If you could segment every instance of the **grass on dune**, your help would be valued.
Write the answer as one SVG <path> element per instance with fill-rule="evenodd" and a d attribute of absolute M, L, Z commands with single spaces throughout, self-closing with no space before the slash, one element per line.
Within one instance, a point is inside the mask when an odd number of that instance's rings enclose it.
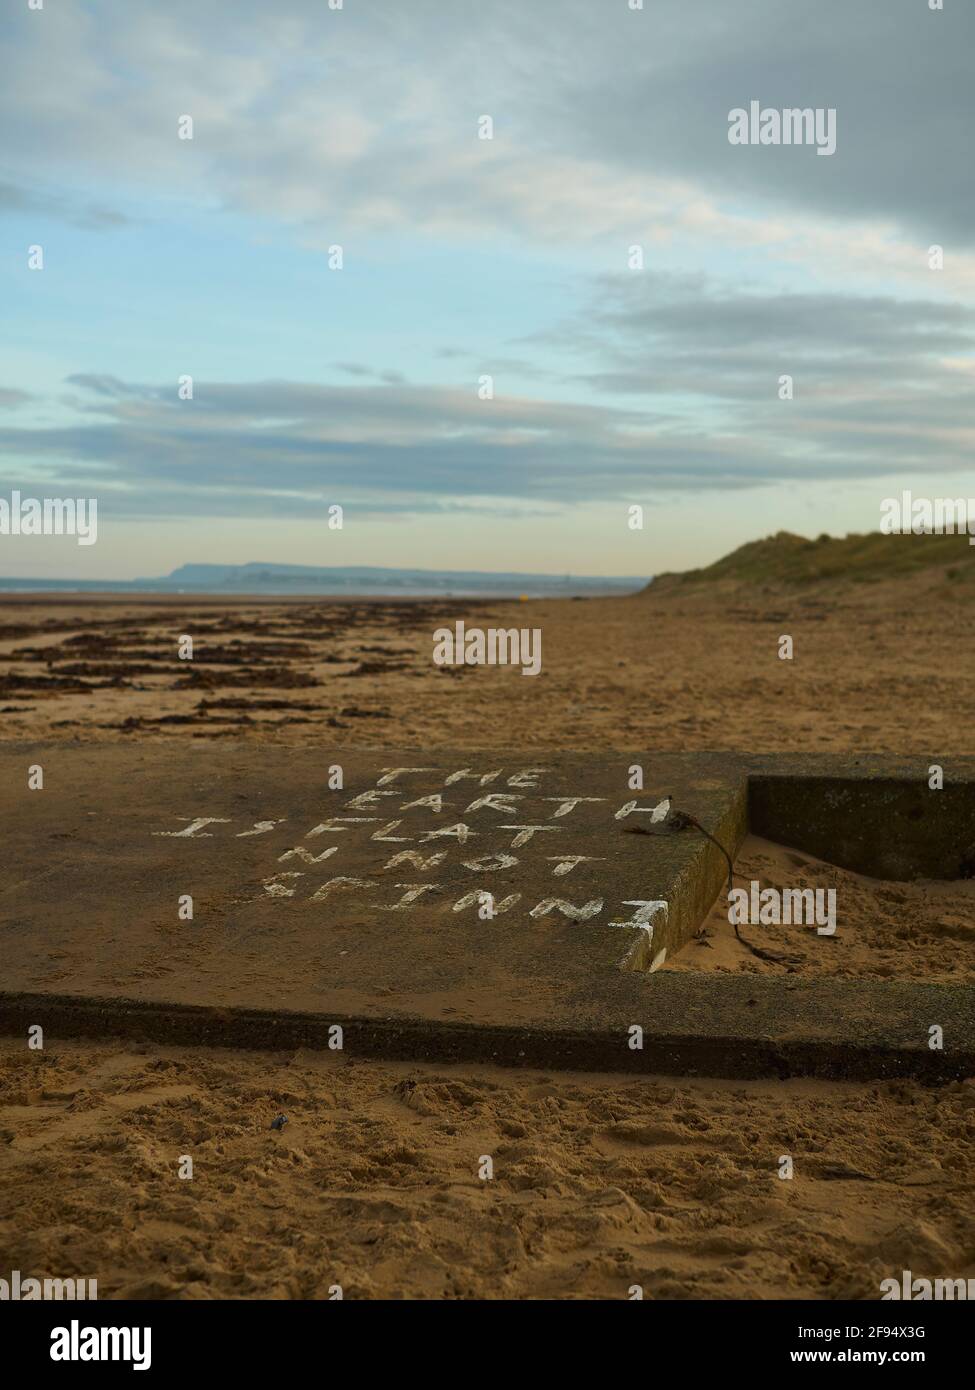
<path fill-rule="evenodd" d="M 835 538 L 824 535 L 814 541 L 785 531 L 745 545 L 707 567 L 658 577 L 644 592 L 725 581 L 745 585 L 802 585 L 826 582 L 875 583 L 941 569 L 950 583 L 975 581 L 975 548 L 965 535 L 920 534 L 888 535 L 877 532 Z"/>

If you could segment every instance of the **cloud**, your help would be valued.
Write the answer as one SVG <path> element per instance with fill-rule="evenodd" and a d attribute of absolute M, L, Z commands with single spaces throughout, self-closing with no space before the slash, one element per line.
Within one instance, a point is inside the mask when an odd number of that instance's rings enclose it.
<path fill-rule="evenodd" d="M 414 0 L 408 7 L 348 6 L 342 10 L 282 0 L 271 15 L 259 0 L 171 1 L 159 11 L 120 0 L 96 0 L 40 23 L 26 12 L 6 18 L 14 61 L 0 98 L 0 116 L 22 169 L 51 168 L 67 176 L 281 221 L 310 247 L 369 233 L 419 231 L 440 237 L 510 237 L 581 243 L 613 235 L 672 245 L 699 238 L 734 247 L 770 248 L 781 256 L 920 276 L 927 245 L 943 242 L 966 284 L 975 284 L 975 223 L 970 165 L 970 54 L 975 46 L 975 7 L 956 3 L 935 14 L 919 0 L 753 0 L 742 6 L 723 0 L 659 0 L 639 11 L 582 0 L 496 0 L 491 4 Z M 728 111 L 755 99 L 772 106 L 835 106 L 838 152 L 826 160 L 805 148 L 731 147 L 726 139 Z M 181 114 L 193 114 L 196 138 L 179 142 L 175 124 Z M 493 141 L 476 139 L 476 120 L 486 113 L 496 122 Z"/>
<path fill-rule="evenodd" d="M 882 461 L 893 471 L 938 465 L 948 471 L 970 469 L 975 432 L 975 308 L 931 300 L 831 293 L 775 293 L 733 288 L 705 279 L 634 272 L 599 279 L 584 310 L 544 336 L 545 341 L 594 365 L 572 377 L 598 396 L 643 403 L 731 436 L 747 437 L 780 450 L 783 461 L 800 458 L 812 477 L 840 453 L 852 478 L 869 474 Z M 792 377 L 794 400 L 779 399 L 781 377 Z"/>
<path fill-rule="evenodd" d="M 351 274 L 336 301 L 330 382 L 197 380 L 193 402 L 178 401 L 173 384 L 152 385 L 97 370 L 73 375 L 34 426 L 0 430 L 10 482 L 67 478 L 128 515 L 298 515 L 323 496 L 385 511 L 574 506 L 666 490 L 742 489 L 761 483 L 970 469 L 975 350 L 973 310 L 956 299 L 975 291 L 975 240 L 968 135 L 975 6 L 956 4 L 934 14 L 919 0 L 694 0 L 654 0 L 642 10 L 588 0 L 426 0 L 329 10 L 325 3 L 171 0 L 163 7 L 97 0 L 38 15 L 8 8 L 0 22 L 12 61 L 0 97 L 9 175 L 0 186 L 0 211 L 58 216 L 94 227 L 119 224 L 112 205 L 137 206 L 141 225 L 159 217 L 186 239 L 188 284 L 197 247 L 234 218 L 234 244 L 320 248 L 338 240 L 384 266 L 373 297 Z M 828 159 L 809 149 L 729 146 L 727 112 L 754 99 L 771 106 L 835 106 L 838 150 Z M 523 394 L 480 402 L 474 392 L 407 382 L 439 359 L 458 359 L 518 385 Z M 416 271 L 430 319 L 407 333 L 388 309 L 390 287 Z M 158 309 L 162 273 L 147 254 L 133 280 L 164 335 L 174 316 Z M 491 294 L 458 291 L 465 252 L 491 266 Z M 587 279 L 583 267 L 623 265 L 630 244 L 643 245 L 648 269 Z M 118 368 L 120 349 L 93 325 L 90 363 Z M 714 276 L 660 275 L 656 266 L 708 264 Z M 504 343 L 509 321 L 548 324 L 544 331 Z M 414 246 L 423 235 L 449 244 L 442 287 L 436 248 Z M 945 244 L 945 272 L 928 270 L 927 247 Z M 248 375 L 246 334 L 229 370 Z M 795 400 L 778 400 L 780 375 L 794 377 Z M 194 140 L 176 138 L 181 115 L 193 115 Z M 493 116 L 494 140 L 476 139 L 481 115 Z M 563 323 L 551 325 L 554 292 L 568 305 Z M 215 330 L 208 363 L 227 347 Z M 149 367 L 171 359 L 162 339 Z"/>
<path fill-rule="evenodd" d="M 972 346 L 975 319 L 942 306 L 876 303 L 845 363 L 829 361 L 830 327 L 842 337 L 852 306 L 839 296 L 785 296 L 766 305 L 745 294 L 717 298 L 714 320 L 686 285 L 658 287 L 660 316 L 648 332 L 647 301 L 603 293 L 604 310 L 593 318 L 584 350 L 610 364 L 588 380 L 615 393 L 607 405 L 507 396 L 484 402 L 472 391 L 401 383 L 195 382 L 193 401 L 179 401 L 174 388 L 127 382 L 105 374 L 77 374 L 68 379 L 71 420 L 57 427 L 0 429 L 5 486 L 97 495 L 103 508 L 127 516 L 304 516 L 309 505 L 333 501 L 395 516 L 408 512 L 574 506 L 675 492 L 740 489 L 772 482 L 866 479 L 904 471 L 945 473 L 970 468 L 975 374 L 959 370 L 960 358 L 941 372 L 927 336 L 943 309 L 958 345 Z M 777 399 L 778 375 L 791 369 L 797 382 L 794 402 Z M 819 375 L 803 375 L 812 360 Z"/>
<path fill-rule="evenodd" d="M 358 363 L 336 362 L 332 364 L 335 370 L 356 378 L 367 378 L 390 385 L 402 384 L 405 380 L 404 374 L 396 371 L 377 369 Z"/>
<path fill-rule="evenodd" d="M 729 5 L 723 0 L 699 0 L 692 6 L 647 6 L 648 30 L 634 53 L 609 66 L 598 58 L 566 83 L 565 106 L 577 112 L 574 145 L 581 157 L 598 157 L 608 165 L 634 172 L 692 178 L 718 200 L 751 198 L 779 212 L 800 211 L 825 219 L 893 223 L 911 238 L 971 246 L 975 240 L 975 190 L 961 172 L 967 165 L 971 108 L 970 53 L 975 42 L 975 11 L 969 4 L 934 13 L 917 0 L 816 0 L 754 0 L 746 5 Z M 767 107 L 836 108 L 837 154 L 820 159 L 812 148 L 728 146 L 728 112 L 753 100 Z"/>
<path fill-rule="evenodd" d="M 0 183 L 0 215 L 19 214 L 23 213 L 66 221 L 84 228 L 102 230 L 127 225 L 130 219 L 116 210 L 96 205 L 80 203 L 71 198 L 33 190 L 7 183 Z"/>

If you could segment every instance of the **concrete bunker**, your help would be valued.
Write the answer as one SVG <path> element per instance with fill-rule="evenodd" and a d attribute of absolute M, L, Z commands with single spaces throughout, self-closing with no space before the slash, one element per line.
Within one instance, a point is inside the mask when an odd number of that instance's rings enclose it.
<path fill-rule="evenodd" d="M 920 778 L 872 776 L 797 775 L 753 772 L 748 779 L 748 819 L 751 832 L 808 853 L 844 868 L 876 878 L 904 881 L 922 878 L 947 880 L 975 878 L 975 781 L 952 782 L 947 776 L 943 788 L 934 791 Z"/>

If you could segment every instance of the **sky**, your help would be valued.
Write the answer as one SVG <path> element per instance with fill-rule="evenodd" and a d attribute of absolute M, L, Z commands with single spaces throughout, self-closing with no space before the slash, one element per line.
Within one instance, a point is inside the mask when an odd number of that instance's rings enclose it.
<path fill-rule="evenodd" d="M 971 148 L 975 7 L 967 0 L 855 0 L 425 0 L 8 0 L 0 16 L 0 496 L 96 498 L 99 538 L 0 535 L 0 576 L 116 579 L 165 574 L 182 563 L 256 561 L 639 576 L 706 564 L 744 542 L 784 529 L 811 536 L 878 529 L 885 496 L 975 497 L 972 454 L 975 383 L 975 226 Z M 835 109 L 836 146 L 729 143 L 730 112 L 760 107 Z M 342 506 L 342 529 L 327 525 L 332 505 Z"/>

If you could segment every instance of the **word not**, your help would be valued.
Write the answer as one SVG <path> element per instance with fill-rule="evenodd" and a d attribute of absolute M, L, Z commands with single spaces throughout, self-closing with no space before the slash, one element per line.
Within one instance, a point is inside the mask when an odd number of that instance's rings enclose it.
<path fill-rule="evenodd" d="M 439 628 L 433 634 L 433 660 L 436 665 L 521 665 L 524 676 L 537 676 L 541 669 L 541 629 L 486 629 L 477 628 L 465 629 L 464 621 L 457 621 L 455 629 Z"/>
<path fill-rule="evenodd" d="M 886 498 L 881 503 L 881 518 L 880 529 L 882 534 L 920 534 L 925 532 L 942 534 L 969 533 L 969 543 L 975 545 L 975 499 L 914 498 L 909 490 L 904 490 L 899 498 Z"/>
<path fill-rule="evenodd" d="M 8 500 L 0 496 L 0 535 L 76 535 L 78 545 L 93 545 L 97 539 L 97 499 L 22 498 L 21 493 L 15 489 Z"/>
<path fill-rule="evenodd" d="M 748 112 L 743 108 L 733 108 L 728 115 L 729 124 L 728 143 L 739 145 L 809 145 L 816 144 L 818 156 L 832 155 L 836 148 L 836 108 L 786 108 L 780 111 L 774 108 L 762 108 L 759 101 L 751 100 Z"/>
<path fill-rule="evenodd" d="M 816 925 L 819 935 L 833 935 L 836 929 L 836 889 L 779 889 L 774 888 L 760 889 L 759 882 L 752 880 L 749 889 L 733 888 L 728 893 L 728 919 L 731 924 L 772 925 Z"/>

